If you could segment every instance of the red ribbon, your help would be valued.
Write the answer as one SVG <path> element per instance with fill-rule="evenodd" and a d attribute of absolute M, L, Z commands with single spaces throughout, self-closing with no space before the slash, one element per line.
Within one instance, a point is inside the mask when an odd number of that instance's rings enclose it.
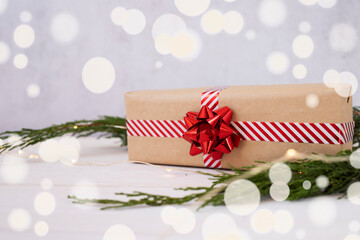
<path fill-rule="evenodd" d="M 183 138 L 191 143 L 190 154 L 193 156 L 201 153 L 206 154 L 210 154 L 213 159 L 217 160 L 222 158 L 223 153 L 229 154 L 234 148 L 239 146 L 240 136 L 235 133 L 230 124 L 232 116 L 232 110 L 226 106 L 213 111 L 206 106 L 203 105 L 199 113 L 195 112 L 188 112 L 184 118 L 185 123 L 187 130 L 183 135 Z"/>

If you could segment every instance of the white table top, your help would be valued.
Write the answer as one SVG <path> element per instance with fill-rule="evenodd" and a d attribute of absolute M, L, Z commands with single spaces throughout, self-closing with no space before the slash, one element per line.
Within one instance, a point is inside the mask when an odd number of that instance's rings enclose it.
<path fill-rule="evenodd" d="M 41 238 L 34 233 L 34 226 L 37 221 L 45 221 L 49 226 L 49 232 L 43 239 L 84 239 L 89 240 L 102 239 L 106 230 L 114 224 L 122 224 L 128 226 L 133 232 L 137 239 L 203 239 L 203 231 L 208 231 L 207 225 L 203 228 L 205 219 L 215 213 L 222 213 L 229 216 L 246 239 L 346 239 L 360 239 L 348 234 L 359 234 L 360 206 L 353 204 L 345 199 L 338 200 L 334 197 L 318 198 L 293 202 L 277 202 L 268 199 L 261 202 L 258 210 L 267 209 L 273 213 L 282 209 L 288 211 L 294 217 L 294 225 L 288 233 L 282 234 L 273 229 L 264 234 L 255 232 L 251 224 L 251 216 L 237 216 L 230 212 L 225 206 L 217 207 L 207 207 L 199 211 L 195 211 L 195 227 L 189 234 L 181 234 L 176 232 L 171 225 L 166 224 L 162 221 L 161 212 L 164 207 L 140 207 L 101 211 L 95 206 L 81 206 L 73 204 L 67 198 L 68 194 L 76 194 L 80 196 L 92 196 L 104 198 L 116 198 L 113 192 L 123 192 L 142 191 L 177 196 L 181 196 L 183 191 L 173 191 L 174 187 L 199 186 L 208 186 L 211 182 L 207 176 L 191 172 L 177 170 L 182 169 L 193 171 L 198 169 L 181 167 L 169 172 L 160 167 L 123 162 L 127 159 L 126 148 L 118 148 L 119 144 L 111 140 L 96 140 L 92 138 L 81 139 L 81 151 L 78 163 L 86 166 L 67 166 L 59 162 L 53 163 L 47 163 L 39 159 L 27 159 L 27 165 L 29 169 L 28 175 L 22 183 L 14 184 L 6 182 L 2 177 L 0 181 L 0 239 L 37 239 Z M 39 183 L 45 178 L 51 179 L 54 185 L 49 191 L 55 198 L 56 204 L 55 210 L 48 216 L 39 215 L 34 207 L 34 200 L 38 193 L 44 191 Z M 27 229 L 21 232 L 14 231 L 9 227 L 8 218 L 10 211 L 16 208 L 22 208 L 29 212 L 31 219 L 31 224 Z M 325 215 L 314 217 L 329 223 L 325 226 L 318 226 L 310 216 L 313 206 L 325 208 Z M 37 146 L 24 150 L 28 152 L 37 153 Z M 217 225 L 222 233 L 226 233 L 226 226 Z M 188 207 L 192 209 L 192 204 L 182 206 L 176 206 L 176 208 Z M 110 166 L 99 166 L 95 164 L 108 164 Z M 199 169 L 203 171 L 214 172 L 213 170 Z M 229 237 L 225 239 L 245 239 Z M 313 203 L 325 203 L 319 205 Z"/>

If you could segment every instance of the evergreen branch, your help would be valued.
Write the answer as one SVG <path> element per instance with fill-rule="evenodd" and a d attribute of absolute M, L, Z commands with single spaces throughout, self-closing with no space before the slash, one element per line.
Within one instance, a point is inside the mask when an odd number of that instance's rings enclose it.
<path fill-rule="evenodd" d="M 19 136 L 19 140 L 15 142 L 6 143 L 0 146 L 0 153 L 12 150 L 19 147 L 22 149 L 27 147 L 47 140 L 53 138 L 62 136 L 66 134 L 70 134 L 77 137 L 86 137 L 95 134 L 101 134 L 97 137 L 106 138 L 120 138 L 122 141 L 122 145 L 127 145 L 126 136 L 126 122 L 125 118 L 106 116 L 104 116 L 96 120 L 81 120 L 68 122 L 61 124 L 57 125 L 53 125 L 49 127 L 41 129 L 30 129 L 24 128 L 20 130 L 16 131 L 7 131 L 0 134 L 0 139 L 6 139 L 11 136 L 15 135 Z"/>

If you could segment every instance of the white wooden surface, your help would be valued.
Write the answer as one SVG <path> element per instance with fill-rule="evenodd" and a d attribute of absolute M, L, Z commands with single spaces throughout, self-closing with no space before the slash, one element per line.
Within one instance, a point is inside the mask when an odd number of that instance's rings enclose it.
<path fill-rule="evenodd" d="M 344 239 L 349 234 L 355 231 L 348 228 L 351 221 L 360 221 L 360 206 L 354 205 L 347 200 L 336 200 L 336 197 L 329 197 L 335 208 L 335 219 L 329 225 L 321 227 L 314 224 L 308 216 L 309 206 L 313 200 L 306 200 L 294 202 L 276 202 L 269 199 L 262 201 L 258 209 L 268 209 L 273 212 L 282 209 L 289 211 L 294 217 L 294 226 L 288 234 L 279 234 L 273 230 L 265 234 L 260 234 L 253 231 L 250 222 L 251 216 L 241 217 L 235 215 L 228 211 L 226 207 L 208 207 L 195 213 L 196 223 L 194 230 L 187 234 L 178 234 L 171 226 L 164 223 L 161 219 L 161 211 L 164 207 L 142 207 L 102 211 L 96 206 L 85 207 L 72 204 L 66 195 L 74 193 L 74 187 L 80 180 L 88 184 L 79 188 L 81 192 L 98 193 L 98 197 L 104 198 L 117 197 L 112 194 L 118 192 L 144 191 L 154 193 L 181 195 L 181 192 L 172 190 L 176 187 L 197 186 L 206 186 L 211 183 L 205 176 L 190 172 L 182 171 L 177 169 L 186 169 L 191 171 L 199 169 L 180 167 L 168 173 L 162 168 L 139 164 L 127 163 L 120 163 L 127 160 L 127 154 L 126 149 L 122 149 L 112 140 L 97 140 L 89 138 L 80 140 L 82 146 L 79 164 L 93 163 L 92 164 L 118 163 L 109 166 L 98 166 L 94 165 L 82 166 L 66 166 L 59 162 L 55 163 L 46 163 L 39 159 L 33 160 L 28 160 L 29 173 L 24 182 L 17 184 L 10 184 L 1 179 L 0 184 L 0 240 L 23 239 L 84 239 L 89 240 L 102 239 L 105 232 L 109 227 L 115 224 L 123 224 L 131 228 L 137 239 L 202 239 L 202 226 L 205 219 L 212 214 L 220 212 L 228 215 L 234 219 L 238 228 L 247 233 L 249 239 Z M 41 216 L 34 210 L 34 199 L 39 192 L 43 191 L 40 185 L 41 179 L 48 178 L 52 180 L 55 185 L 49 191 L 56 198 L 56 207 L 54 212 L 48 216 Z M 10 211 L 15 208 L 23 208 L 30 212 L 31 218 L 31 226 L 23 232 L 16 232 L 10 229 L 7 219 Z M 40 220 L 47 222 L 50 228 L 47 236 L 39 237 L 34 232 L 34 224 Z M 37 147 L 26 150 L 36 153 Z M 204 171 L 213 171 L 200 169 Z"/>

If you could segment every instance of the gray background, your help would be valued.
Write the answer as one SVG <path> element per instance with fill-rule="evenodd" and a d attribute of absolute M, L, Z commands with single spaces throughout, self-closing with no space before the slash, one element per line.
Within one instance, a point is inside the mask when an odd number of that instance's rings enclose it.
<path fill-rule="evenodd" d="M 124 95 L 125 91 L 141 89 L 161 89 L 221 85 L 243 85 L 321 82 L 325 71 L 332 68 L 341 71 L 349 71 L 360 76 L 358 43 L 352 51 L 346 53 L 333 50 L 329 44 L 329 33 L 334 24 L 345 23 L 358 30 L 360 23 L 360 0 L 339 0 L 335 6 L 329 9 L 325 9 L 316 4 L 312 6 L 305 6 L 296 0 L 282 0 L 286 7 L 287 15 L 285 22 L 279 26 L 272 28 L 264 25 L 259 19 L 257 13 L 260 1 L 248 0 L 240 0 L 230 3 L 220 0 L 212 0 L 209 9 L 217 9 L 223 12 L 234 10 L 239 11 L 244 18 L 245 24 L 241 32 L 235 35 L 230 35 L 224 32 L 214 35 L 209 35 L 202 30 L 200 24 L 201 16 L 189 17 L 180 13 L 172 0 L 131 1 L 109 0 L 51 0 L 47 1 L 33 0 L 8 0 L 8 7 L 0 16 L 0 40 L 8 44 L 11 51 L 11 58 L 5 63 L 0 65 L 0 131 L 17 129 L 23 127 L 39 128 L 50 124 L 77 119 L 94 118 L 100 115 L 113 115 L 124 116 Z M 189 27 L 198 33 L 202 41 L 202 48 L 199 56 L 191 62 L 181 61 L 170 55 L 161 55 L 155 49 L 151 31 L 152 25 L 156 18 L 165 13 L 173 13 L 181 17 Z M 88 59 L 101 55 L 113 63 L 116 71 L 116 81 L 110 90 L 102 94 L 95 94 L 87 90 L 82 82 L 81 76 L 82 68 Z M 143 12 L 146 18 L 146 25 L 144 31 L 137 35 L 129 35 L 119 26 L 114 25 L 110 18 L 111 10 L 117 6 L 121 6 L 127 9 L 136 8 Z M 79 21 L 79 33 L 74 41 L 68 44 L 59 44 L 51 37 L 50 24 L 53 17 L 60 12 L 69 12 Z M 20 23 L 19 15 L 24 9 L 32 13 L 32 20 L 28 24 L 33 27 L 36 35 L 35 42 L 31 47 L 24 49 L 17 47 L 13 40 L 13 31 Z M 292 53 L 292 40 L 300 34 L 298 26 L 301 21 L 309 21 L 312 27 L 308 35 L 313 39 L 315 47 L 312 55 L 306 59 L 300 59 Z M 267 55 L 274 51 L 283 51 L 288 55 L 290 64 L 285 74 L 276 75 L 269 72 L 265 64 Z M 30 61 L 27 67 L 20 70 L 14 67 L 12 60 L 17 53 L 25 53 Z M 298 80 L 292 75 L 292 67 L 300 63 L 307 67 L 308 73 L 304 79 Z M 38 84 L 42 90 L 37 98 L 29 98 L 26 93 L 26 87 L 32 83 Z M 256 39 L 248 40 L 244 35 L 249 30 L 256 31 Z M 354 104 L 360 105 L 360 97 L 358 93 L 354 95 Z M 155 66 L 155 61 L 162 61 L 163 67 L 159 70 Z"/>

